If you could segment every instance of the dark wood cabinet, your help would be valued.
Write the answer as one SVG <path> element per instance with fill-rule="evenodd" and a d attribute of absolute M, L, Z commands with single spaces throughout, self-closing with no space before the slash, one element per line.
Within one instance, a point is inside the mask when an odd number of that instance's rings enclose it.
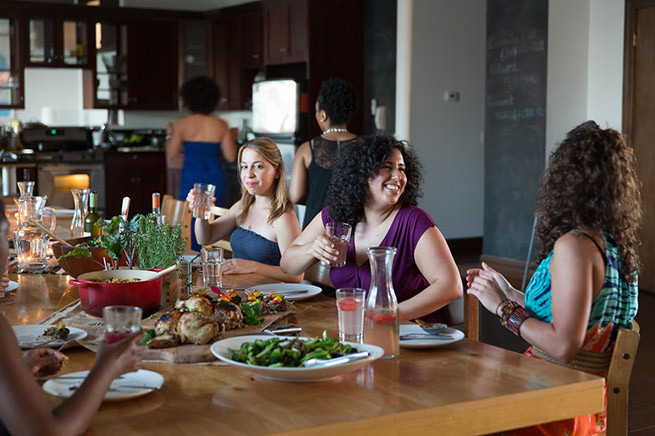
<path fill-rule="evenodd" d="M 24 87 L 22 58 L 20 55 L 20 39 L 21 23 L 16 16 L 10 16 L 0 15 L 0 108 L 10 108 L 19 109 L 24 108 Z"/>
<path fill-rule="evenodd" d="M 153 192 L 166 193 L 166 169 L 165 154 L 161 152 L 144 152 L 140 153 L 105 153 L 106 216 L 107 217 L 119 215 L 124 195 L 131 198 L 130 211 L 130 217 L 140 213 L 145 214 L 152 212 L 151 196 Z"/>
<path fill-rule="evenodd" d="M 180 21 L 178 28 L 178 87 L 182 85 L 185 81 L 191 78 L 203 75 L 212 76 L 213 72 L 213 59 L 212 55 L 213 51 L 213 39 L 211 36 L 212 29 L 210 20 L 203 20 L 201 21 Z M 180 109 L 182 109 L 182 105 L 180 100 Z"/>
<path fill-rule="evenodd" d="M 307 0 L 271 0 L 264 3 L 263 27 L 264 31 L 264 61 L 266 65 L 272 65 L 303 62 L 308 60 L 307 27 Z"/>
<path fill-rule="evenodd" d="M 62 18 L 45 15 L 40 17 L 31 17 L 26 21 L 27 35 L 25 46 L 26 53 L 25 58 L 25 65 L 32 67 L 58 67 L 81 68 L 89 67 L 92 61 L 89 55 L 89 43 L 92 39 L 92 32 L 91 25 L 85 20 L 70 18 Z"/>
<path fill-rule="evenodd" d="M 223 9 L 220 18 L 214 21 L 213 29 L 214 35 L 214 59 L 215 63 L 214 76 L 221 90 L 221 97 L 219 105 L 219 110 L 238 110 L 251 109 L 252 89 L 254 78 L 263 68 L 263 16 L 260 2 L 243 6 Z"/>
<path fill-rule="evenodd" d="M 178 86 L 178 63 L 177 21 L 141 21 L 128 24 L 128 38 L 129 46 L 127 55 L 128 93 L 128 108 L 138 110 L 176 110 L 178 106 L 177 90 Z"/>

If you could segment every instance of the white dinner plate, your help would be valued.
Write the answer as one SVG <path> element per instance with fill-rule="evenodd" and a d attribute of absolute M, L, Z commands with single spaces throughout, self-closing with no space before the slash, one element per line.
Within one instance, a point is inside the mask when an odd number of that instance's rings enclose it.
<path fill-rule="evenodd" d="M 214 343 L 211 347 L 212 353 L 219 359 L 227 363 L 244 368 L 262 377 L 274 380 L 290 382 L 309 382 L 324 381 L 360 368 L 379 358 L 384 354 L 384 350 L 378 346 L 348 342 L 341 342 L 350 345 L 360 351 L 366 351 L 370 353 L 369 357 L 342 364 L 329 367 L 282 367 L 274 368 L 252 365 L 232 360 L 232 350 L 239 349 L 244 342 L 252 342 L 258 339 L 267 340 L 273 338 L 268 335 L 250 335 L 227 338 Z M 304 341 L 310 338 L 297 338 Z M 281 339 L 294 339 L 285 337 Z"/>
<path fill-rule="evenodd" d="M 104 397 L 104 402 L 121 401 L 145 395 L 155 390 L 160 389 L 164 382 L 164 377 L 157 372 L 140 369 L 135 372 L 126 373 L 113 381 Z M 89 371 L 80 371 L 78 372 L 64 374 L 46 381 L 43 386 L 44 391 L 49 394 L 57 397 L 66 398 L 70 397 L 83 382 Z"/>
<path fill-rule="evenodd" d="M 9 281 L 8 286 L 5 290 L 5 292 L 9 292 L 14 291 L 18 288 L 18 283 L 14 281 Z"/>
<path fill-rule="evenodd" d="M 256 290 L 265 295 L 274 291 L 279 293 L 285 297 L 285 299 L 291 301 L 309 299 L 321 293 L 322 289 L 318 286 L 300 283 L 301 284 L 294 284 L 279 283 L 275 284 L 269 284 L 253 286 L 246 289 L 247 292 L 252 292 Z M 289 295 L 285 295 L 284 291 L 301 291 L 304 290 L 308 291 L 303 293 L 293 293 Z"/>
<path fill-rule="evenodd" d="M 67 339 L 63 340 L 60 339 L 49 342 L 51 337 L 43 336 L 43 332 L 53 325 L 17 325 L 12 327 L 21 348 L 56 347 L 60 346 L 71 340 L 81 340 L 87 336 L 87 332 L 81 329 L 72 327 L 67 327 L 70 331 Z"/>
<path fill-rule="evenodd" d="M 401 347 L 408 348 L 431 348 L 453 343 L 461 340 L 465 337 L 464 333 L 459 330 L 452 328 L 448 328 L 444 330 L 438 335 L 430 337 L 423 337 L 419 336 L 426 333 L 419 325 L 413 324 L 404 324 L 399 326 L 399 332 L 401 337 L 410 334 L 417 334 L 417 336 L 410 339 L 400 340 L 399 343 Z"/>

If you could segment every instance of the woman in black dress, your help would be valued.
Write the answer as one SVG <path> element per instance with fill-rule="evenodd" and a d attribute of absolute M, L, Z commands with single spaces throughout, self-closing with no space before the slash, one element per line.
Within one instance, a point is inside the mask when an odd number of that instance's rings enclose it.
<path fill-rule="evenodd" d="M 347 124 L 358 106 L 358 97 L 352 85 L 347 81 L 336 78 L 331 78 L 322 83 L 316 105 L 316 120 L 323 133 L 300 146 L 295 156 L 292 171 L 289 193 L 292 202 L 306 205 L 306 209 L 302 228 L 307 226 L 323 207 L 327 190 L 332 174 L 332 167 L 339 150 L 344 143 L 355 139 L 356 135 L 348 131 Z"/>

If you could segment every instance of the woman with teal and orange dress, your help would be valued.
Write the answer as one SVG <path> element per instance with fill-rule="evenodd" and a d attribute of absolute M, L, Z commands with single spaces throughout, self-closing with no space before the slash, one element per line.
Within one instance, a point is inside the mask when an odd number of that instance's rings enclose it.
<path fill-rule="evenodd" d="M 610 129 L 602 129 L 592 120 L 573 128 L 552 155 L 537 197 L 540 220 L 537 232 L 541 248 L 539 265 L 524 293 L 513 288 L 502 275 L 483 263 L 482 268 L 469 270 L 467 280 L 469 294 L 477 297 L 486 309 L 498 315 L 503 325 L 530 343 L 526 355 L 601 376 L 606 375 L 618 329 L 629 327 L 638 310 L 638 250 L 637 230 L 641 221 L 640 188 L 634 167 L 634 155 L 618 131 Z M 506 432 L 511 435 L 595 435 L 605 431 L 606 417 L 604 413 L 579 417 Z"/>
<path fill-rule="evenodd" d="M 180 92 L 184 106 L 192 113 L 181 117 L 176 121 L 172 134 L 169 135 L 166 146 L 167 165 L 169 169 L 181 169 L 181 179 L 179 191 L 179 197 L 182 201 L 195 183 L 208 183 L 216 186 L 215 196 L 217 205 L 225 207 L 229 205 L 225 167 L 226 162 L 235 162 L 237 150 L 228 125 L 225 121 L 212 114 L 218 104 L 220 93 L 214 80 L 204 75 L 187 80 L 181 87 Z M 192 234 L 192 248 L 196 249 L 200 248 Z"/>

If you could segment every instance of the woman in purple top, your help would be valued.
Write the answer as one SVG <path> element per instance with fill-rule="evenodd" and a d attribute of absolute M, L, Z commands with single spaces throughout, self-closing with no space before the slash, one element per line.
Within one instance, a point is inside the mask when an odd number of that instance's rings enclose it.
<path fill-rule="evenodd" d="M 438 310 L 462 295 L 462 285 L 458 270 L 444 238 L 428 214 L 415 206 L 420 193 L 421 169 L 417 156 L 411 147 L 390 136 L 362 136 L 344 146 L 334 167 L 334 172 L 327 199 L 328 206 L 319 213 L 285 252 L 280 264 L 284 272 L 297 275 L 319 260 L 325 263 L 335 260 L 338 252 L 334 245 L 325 235 L 325 223 L 332 221 L 349 223 L 353 228 L 345 266 L 331 269 L 330 276 L 334 287 L 370 287 L 370 269 L 366 248 L 380 246 L 392 246 L 397 248 L 392 270 L 394 287 L 399 303 L 400 318 L 406 320 L 421 318 L 432 323 L 445 320 Z"/>

